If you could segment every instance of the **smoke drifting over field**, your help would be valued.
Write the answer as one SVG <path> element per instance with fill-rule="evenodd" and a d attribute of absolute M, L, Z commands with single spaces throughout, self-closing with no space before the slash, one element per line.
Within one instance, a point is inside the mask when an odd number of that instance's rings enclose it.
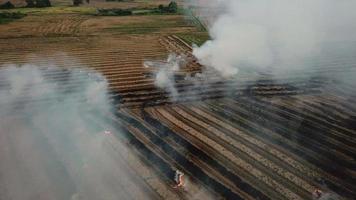
<path fill-rule="evenodd" d="M 249 76 L 250 81 L 257 81 L 268 76 L 273 82 L 293 85 L 290 80 L 303 80 L 307 83 L 314 81 L 316 76 L 322 80 L 336 80 L 341 83 L 345 82 L 355 84 L 352 78 L 356 72 L 345 71 L 346 76 L 337 76 L 333 73 L 327 74 L 319 74 L 318 70 L 327 68 L 333 65 L 340 65 L 336 67 L 344 67 L 354 58 L 355 46 L 351 43 L 356 41 L 356 25 L 353 21 L 356 17 L 354 10 L 356 6 L 356 1 L 348 0 L 339 1 L 327 0 L 315 0 L 311 1 L 305 0 L 296 1 L 292 0 L 274 0 L 270 1 L 258 0 L 186 0 L 186 6 L 207 26 L 211 39 L 199 47 L 194 45 L 192 54 L 203 67 L 201 72 L 187 73 L 186 77 L 182 79 L 179 68 L 176 60 L 170 55 L 166 62 L 147 62 L 143 65 L 159 68 L 154 73 L 155 85 L 169 93 L 172 100 L 186 100 L 187 96 L 192 99 L 199 99 L 203 91 L 208 91 L 214 82 L 227 81 L 238 82 Z M 223 95 L 231 95 L 236 86 L 221 88 Z M 181 95 L 183 84 L 189 85 L 189 95 Z M 194 64 L 188 58 L 188 72 Z M 178 84 L 180 89 L 175 88 Z"/>
<path fill-rule="evenodd" d="M 82 69 L 65 69 L 61 67 L 57 67 L 56 63 L 47 63 L 39 66 L 30 64 L 19 66 L 11 65 L 3 66 L 0 70 L 0 187 L 0 199 L 66 199 L 70 200 L 89 199 L 131 199 L 122 184 L 128 185 L 132 183 L 133 179 L 129 177 L 129 170 L 125 169 L 124 159 L 119 155 L 126 155 L 127 149 L 112 135 L 120 134 L 120 130 L 112 128 L 102 116 L 111 111 L 111 103 L 108 97 L 108 83 L 102 75 L 94 72 Z M 140 195 L 142 191 L 136 190 L 136 195 Z M 113 153 L 113 149 L 118 151 Z"/>
<path fill-rule="evenodd" d="M 26 64 L 21 66 L 12 65 L 2 66 L 0 75 L 2 86 L 0 91 L 1 93 L 1 103 L 7 106 L 1 106 L 6 109 L 1 112 L 7 111 L 9 113 L 19 112 L 26 113 L 33 110 L 38 112 L 47 111 L 51 109 L 55 109 L 59 106 L 63 108 L 75 107 L 84 103 L 86 105 L 82 108 L 97 108 L 103 111 L 110 111 L 110 104 L 107 98 L 107 83 L 103 76 L 97 73 L 85 70 L 75 69 L 66 69 L 55 66 L 55 64 L 51 64 L 48 66 L 39 66 L 30 64 Z M 67 114 L 67 108 L 66 111 L 57 114 Z M 57 74 L 58 77 L 52 76 Z M 80 107 L 76 109 L 82 109 Z M 16 108 L 21 107 L 21 109 Z"/>
<path fill-rule="evenodd" d="M 315 0 L 311 1 L 307 0 L 272 0 L 266 1 L 262 0 L 221 0 L 217 1 L 213 0 L 187 1 L 190 5 L 195 5 L 196 13 L 208 26 L 211 39 L 201 46 L 194 48 L 193 53 L 202 64 L 217 69 L 223 76 L 228 77 L 236 75 L 241 67 L 252 66 L 250 67 L 266 68 L 272 66 L 280 70 L 288 70 L 292 67 L 287 63 L 296 62 L 301 62 L 304 58 L 316 55 L 322 49 L 325 42 L 336 41 L 340 41 L 355 40 L 356 26 L 354 22 L 356 18 L 356 13 L 353 11 L 356 6 L 356 1 L 350 0 L 337 1 L 329 0 Z"/>
<path fill-rule="evenodd" d="M 152 67 L 157 69 L 154 73 L 155 78 L 155 82 L 156 87 L 166 90 L 169 93 L 172 100 L 175 101 L 177 100 L 179 94 L 175 86 L 175 82 L 174 73 L 178 71 L 182 67 L 186 64 L 186 62 L 185 57 L 181 55 L 179 56 L 175 54 L 170 54 L 165 62 L 157 62 L 148 61 L 144 62 L 144 66 L 147 67 Z"/>

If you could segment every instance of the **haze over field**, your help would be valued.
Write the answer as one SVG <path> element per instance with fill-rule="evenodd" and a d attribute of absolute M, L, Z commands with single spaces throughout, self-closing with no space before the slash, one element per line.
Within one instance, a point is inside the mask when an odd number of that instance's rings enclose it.
<path fill-rule="evenodd" d="M 3 65 L 0 71 L 0 97 L 0 161 L 0 199 L 56 199 L 60 200 L 99 199 L 129 199 L 127 188 L 137 184 L 134 180 L 124 158 L 128 155 L 126 147 L 115 138 L 112 134 L 120 134 L 120 130 L 112 127 L 102 116 L 112 112 L 112 105 L 108 97 L 108 84 L 106 80 L 101 74 L 82 68 L 71 69 L 63 68 L 54 61 L 41 61 L 46 64 Z M 59 56 L 59 60 L 64 61 L 69 65 L 83 67 L 77 63 L 68 63 L 69 58 Z M 137 189 L 135 195 L 148 198 L 143 190 Z M 113 154 L 115 148 L 119 152 Z M 57 78 L 52 75 L 57 74 Z"/>

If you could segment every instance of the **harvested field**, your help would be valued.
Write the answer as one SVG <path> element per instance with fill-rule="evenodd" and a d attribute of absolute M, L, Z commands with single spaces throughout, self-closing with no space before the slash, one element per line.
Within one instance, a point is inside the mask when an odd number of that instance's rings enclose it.
<path fill-rule="evenodd" d="M 206 68 L 198 63 L 192 54 L 191 42 L 205 37 L 201 30 L 181 15 L 102 17 L 67 11 L 63 13 L 33 13 L 22 19 L 0 26 L 0 93 L 12 89 L 4 76 L 9 65 L 32 65 L 37 66 L 43 78 L 57 84 L 59 91 L 66 93 L 77 90 L 96 71 L 107 81 L 108 97 L 115 110 L 111 112 L 102 112 L 95 108 L 88 108 L 82 119 L 94 133 L 73 129 L 73 133 L 51 134 L 51 128 L 40 129 L 34 134 L 26 134 L 27 128 L 35 129 L 35 124 L 26 121 L 22 113 L 23 107 L 40 108 L 44 102 L 61 102 L 52 96 L 19 97 L 9 105 L 6 96 L 0 96 L 0 158 L 0 199 L 173 199 L 312 199 L 312 193 L 317 187 L 326 192 L 335 193 L 344 199 L 355 199 L 356 192 L 356 129 L 355 82 L 351 79 L 356 73 L 356 43 L 333 43 L 334 50 L 323 52 L 320 57 L 311 57 L 303 64 L 312 66 L 307 70 L 298 70 L 275 77 L 268 71 L 258 72 L 242 71 L 236 78 L 224 79 L 215 71 Z M 154 74 L 158 69 L 142 65 L 146 61 L 164 61 L 170 53 L 185 55 L 189 63 L 174 73 L 174 85 L 179 94 L 173 101 L 169 92 L 156 87 Z M 124 3 L 99 1 L 85 7 L 151 7 L 167 1 L 137 1 Z M 173 188 L 175 169 L 183 171 L 187 180 L 186 187 L 179 189 Z M 209 80 L 202 79 L 200 84 L 185 78 L 202 72 L 209 74 Z M 44 87 L 43 83 L 35 83 L 23 86 L 23 91 Z M 72 97 L 85 106 L 88 100 L 79 94 Z M 13 187 L 24 189 L 23 193 L 15 194 Z M 79 165 L 76 161 L 87 158 L 87 164 Z M 345 82 L 338 82 L 338 76 L 345 76 Z M 111 134 L 103 136 L 103 130 L 111 130 Z M 65 143 L 69 149 L 60 149 Z M 89 182 L 82 187 L 81 182 Z"/>

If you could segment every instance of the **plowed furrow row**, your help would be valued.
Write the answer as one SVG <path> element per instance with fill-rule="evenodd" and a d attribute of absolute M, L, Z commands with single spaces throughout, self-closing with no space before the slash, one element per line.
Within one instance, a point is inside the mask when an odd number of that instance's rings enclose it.
<path fill-rule="evenodd" d="M 302 146 L 315 152 L 319 157 L 323 157 L 330 162 L 333 160 L 336 160 L 335 168 L 337 165 L 341 171 L 345 171 L 346 168 L 352 166 L 352 160 L 344 154 L 342 154 L 340 149 L 336 149 L 334 152 L 330 152 L 326 141 L 321 141 L 313 140 L 307 136 L 298 135 L 303 129 L 295 135 L 290 134 L 294 132 L 293 127 L 291 127 L 288 129 L 280 125 L 287 122 L 279 122 L 269 121 L 270 118 L 274 120 L 273 116 L 267 117 L 264 112 L 253 113 L 251 109 L 247 110 L 240 107 L 227 104 L 225 108 L 229 108 L 233 112 L 240 116 L 244 117 L 249 120 L 254 120 L 257 126 L 261 126 L 283 136 L 284 137 L 293 141 L 305 141 L 297 143 Z M 251 115 L 255 114 L 256 116 Z M 224 107 L 220 107 L 223 109 Z"/>
<path fill-rule="evenodd" d="M 244 132 L 224 121 L 224 119 L 219 119 L 211 113 L 207 112 L 206 110 L 200 109 L 198 105 L 195 104 L 183 107 L 183 109 L 188 109 L 197 116 L 199 116 L 210 124 L 214 124 L 219 129 L 228 131 L 231 137 L 251 147 L 259 147 L 255 150 L 261 152 L 261 154 L 266 153 L 267 157 L 271 157 L 268 154 L 273 155 L 276 159 L 272 158 L 275 162 L 283 165 L 286 170 L 291 170 L 291 172 L 300 174 L 304 178 L 308 178 L 308 180 L 312 180 L 321 176 L 314 170 L 293 159 L 288 155 L 283 152 L 278 150 L 275 146 L 258 139 L 259 138 L 252 137 Z M 284 165 L 284 161 L 286 164 L 288 165 Z M 291 166 L 294 169 L 290 169 Z M 296 169 L 299 172 L 295 172 Z"/>
<path fill-rule="evenodd" d="M 109 57 L 126 59 L 124 58 L 148 58 L 145 56 L 152 57 L 159 57 L 164 58 L 164 56 L 168 54 L 162 50 L 152 47 L 152 49 L 156 49 L 156 51 L 146 51 L 144 50 L 136 52 L 134 51 L 104 51 L 100 48 L 96 49 L 66 49 L 66 53 L 76 58 L 87 58 L 85 57 L 94 58 L 98 58 L 102 57 L 99 55 L 105 55 Z M 21 49 L 21 54 L 25 54 L 26 55 L 30 58 L 36 58 L 36 56 L 35 55 L 31 55 L 32 53 L 37 52 L 37 54 L 41 54 L 46 55 L 50 58 L 54 58 L 55 57 L 52 52 L 59 52 L 58 48 L 52 47 L 54 48 L 50 48 L 46 47 L 45 50 L 47 51 L 41 51 L 42 49 L 37 50 L 39 51 L 34 51 L 34 49 L 29 49 L 28 51 L 22 50 Z M 19 54 L 18 53 L 19 51 L 17 49 L 17 55 L 16 52 L 9 54 L 7 54 L 11 51 L 7 51 L 6 58 L 7 59 L 14 59 L 18 58 Z M 126 47 L 121 47 L 124 48 L 136 48 L 132 46 L 128 46 Z M 5 60 L 2 56 L 1 61 Z"/>
<path fill-rule="evenodd" d="M 250 194 L 255 198 L 259 197 L 265 199 L 262 193 L 259 192 L 243 181 L 237 176 L 230 171 L 224 166 L 210 157 L 208 153 L 203 151 L 207 151 L 199 146 L 194 146 L 195 141 L 185 139 L 185 138 L 173 131 L 169 129 L 166 125 L 170 124 L 162 124 L 161 121 L 164 121 L 157 112 L 153 109 L 148 109 L 148 111 L 143 111 L 143 118 L 145 122 L 149 124 L 156 129 L 157 134 L 162 138 L 171 138 L 179 146 L 185 150 L 189 150 L 189 154 L 195 156 L 194 158 L 189 155 L 189 159 L 193 159 L 201 164 L 198 165 L 208 168 L 208 167 L 212 169 L 208 171 L 215 171 L 214 176 L 219 181 L 223 182 L 223 184 L 230 188 L 232 188 L 240 194 L 245 198 L 250 199 Z M 232 186 L 231 184 L 236 185 Z"/>
<path fill-rule="evenodd" d="M 210 104 L 209 106 L 201 105 L 202 106 L 209 111 L 231 123 L 231 125 L 235 126 L 238 124 L 237 128 L 246 133 L 254 137 L 258 137 L 259 139 L 272 144 L 280 148 L 283 152 L 283 149 L 287 150 L 293 154 L 289 155 L 295 159 L 300 160 L 307 166 L 309 161 L 313 165 L 309 167 L 313 168 L 313 170 L 316 166 L 322 170 L 319 173 L 323 174 L 326 178 L 331 176 L 330 180 L 334 180 L 336 179 L 331 177 L 337 177 L 342 179 L 334 181 L 326 181 L 329 187 L 334 188 L 332 189 L 339 192 L 342 194 L 346 194 L 352 197 L 352 190 L 346 189 L 353 187 L 345 185 L 344 177 L 348 177 L 350 175 L 345 175 L 345 171 L 336 169 L 334 167 L 335 162 L 324 158 L 320 157 L 320 155 L 301 146 L 293 141 L 278 134 L 278 132 L 271 131 L 267 129 L 256 124 L 256 120 L 260 116 L 254 116 L 243 118 L 243 113 L 232 113 L 230 108 L 227 107 L 225 108 Z M 308 162 L 303 162 L 303 159 L 307 160 Z M 294 154 L 298 156 L 299 157 L 294 157 Z M 334 163 L 331 166 L 330 163 Z M 324 173 L 324 171 L 328 173 Z"/>
<path fill-rule="evenodd" d="M 157 156 L 167 155 L 166 159 L 171 161 L 169 165 L 173 166 L 178 165 L 183 169 L 187 169 L 186 173 L 200 181 L 202 181 L 207 187 L 211 187 L 217 192 L 229 198 L 234 199 L 243 199 L 220 183 L 216 181 L 207 174 L 195 164 L 191 161 L 187 159 L 173 148 L 173 147 L 157 136 L 140 122 L 135 119 L 131 117 L 125 116 L 118 114 L 119 118 L 127 122 L 129 126 L 132 126 L 141 133 L 136 132 L 135 137 L 141 138 L 144 137 L 150 141 L 143 142 L 143 144 L 152 143 L 150 144 L 155 145 L 150 148 L 155 149 L 155 148 L 160 150 L 160 152 L 155 151 Z M 171 177 L 173 175 L 173 171 L 167 172 L 168 177 Z"/>
<path fill-rule="evenodd" d="M 196 87 L 182 81 L 176 84 L 176 88 L 179 93 L 179 101 L 184 101 L 196 99 L 196 100 L 211 95 L 212 99 L 216 96 L 237 95 L 245 94 L 250 95 L 279 95 L 288 94 L 288 95 L 300 93 L 305 93 L 309 90 L 315 92 L 313 88 L 318 86 L 309 85 L 307 86 L 309 89 L 300 90 L 296 90 L 287 86 L 281 85 L 268 85 L 257 87 L 253 89 L 245 89 L 249 85 L 240 85 L 234 82 L 218 82 L 209 84 L 207 83 L 204 88 Z M 165 93 L 169 96 L 162 96 L 162 99 L 170 97 L 168 93 L 156 90 L 153 84 L 143 87 L 130 90 L 124 86 L 118 86 L 121 84 L 118 83 L 110 85 L 119 90 L 122 97 L 125 102 L 132 102 L 144 100 L 156 99 L 158 94 L 163 94 Z M 228 88 L 234 88 L 233 90 Z M 304 85 L 303 83 L 300 84 Z"/>
<path fill-rule="evenodd" d="M 186 109 L 182 109 L 178 107 L 172 107 L 173 110 L 181 116 L 190 121 L 189 125 L 195 124 L 198 130 L 204 130 L 205 135 L 211 135 L 210 137 L 214 138 L 213 136 L 217 137 L 215 141 L 221 142 L 221 146 L 222 145 L 243 159 L 261 170 L 265 174 L 271 177 L 276 181 L 283 184 L 285 188 L 286 187 L 297 194 L 301 195 L 304 199 L 310 197 L 309 192 L 312 192 L 313 187 L 299 177 L 279 166 L 275 163 L 271 161 L 270 156 L 264 155 L 260 153 L 256 152 L 256 148 L 250 147 L 246 145 L 243 141 L 234 139 L 229 132 L 224 132 L 209 123 L 204 122 L 203 118 L 198 118 L 192 115 L 196 115 L 194 112 L 188 113 Z M 225 141 L 224 144 L 221 141 Z"/>
<path fill-rule="evenodd" d="M 351 134 L 345 131 L 340 131 L 334 130 L 337 128 L 322 120 L 321 121 L 322 117 L 320 115 L 321 119 L 317 116 L 313 110 L 315 109 L 310 107 L 306 105 L 299 105 L 303 102 L 298 100 L 294 102 L 292 97 L 288 97 L 285 101 L 280 101 L 278 104 L 284 108 L 289 108 L 294 107 L 296 111 L 296 112 L 292 113 L 302 119 L 302 123 L 305 127 L 317 129 L 321 131 L 320 136 L 321 140 L 322 139 L 322 135 L 328 134 L 330 138 L 331 139 L 338 144 L 338 140 L 346 144 L 345 145 L 349 145 L 350 152 L 351 151 L 353 151 L 355 147 L 355 142 Z M 297 110 L 298 106 L 303 109 L 301 110 Z M 304 112 L 304 111 L 308 111 L 309 112 Z"/>
<path fill-rule="evenodd" d="M 334 128 L 338 130 L 342 130 L 350 134 L 354 134 L 352 130 L 346 129 L 342 126 L 344 122 L 339 118 L 332 117 L 334 112 L 339 113 L 343 113 L 347 116 L 351 116 L 356 115 L 356 113 L 352 112 L 352 110 L 344 108 L 337 102 L 333 102 L 328 98 L 323 97 L 325 96 L 320 96 L 316 95 L 313 99 L 313 107 L 318 108 L 318 112 L 314 114 L 316 115 L 316 116 L 334 126 L 336 127 Z M 311 102 L 307 99 L 306 98 L 307 104 Z M 323 115 L 324 112 L 329 114 L 327 115 Z M 327 109 L 323 109 L 324 106 Z M 320 111 L 323 110 L 322 112 Z"/>
<path fill-rule="evenodd" d="M 254 185 L 259 188 L 263 188 L 263 191 L 267 193 L 268 196 L 273 199 L 283 199 L 283 197 L 289 199 L 300 199 L 300 197 L 296 195 L 287 189 L 282 186 L 274 180 L 267 176 L 262 172 L 258 169 L 241 158 L 218 143 L 216 142 L 219 140 L 214 140 L 206 136 L 199 131 L 193 128 L 188 125 L 177 116 L 167 109 L 163 110 L 158 110 L 162 116 L 163 115 L 168 120 L 191 135 L 198 138 L 210 148 L 214 149 L 215 153 L 222 154 L 232 165 L 236 165 L 231 169 L 235 169 L 234 173 L 243 173 L 243 178 L 247 179 L 249 183 Z"/>
<path fill-rule="evenodd" d="M 172 136 L 167 134 L 168 133 L 163 133 L 157 130 L 157 126 L 152 126 L 151 127 L 152 122 L 156 122 L 155 125 L 160 122 L 157 122 L 153 119 L 149 117 L 147 113 L 145 113 L 143 118 L 139 117 L 132 113 L 131 116 L 136 116 L 135 118 L 147 127 L 156 136 L 162 139 L 166 143 L 163 145 L 169 145 L 181 155 L 191 162 L 196 165 L 205 173 L 216 181 L 220 183 L 225 187 L 231 190 L 231 191 L 240 195 L 245 199 L 253 199 L 252 197 L 242 191 L 233 184 L 222 175 L 202 160 L 200 159 L 202 155 L 186 150 L 190 148 L 186 146 L 186 142 L 184 146 L 181 146 L 182 142 L 176 143 L 177 139 L 176 140 L 172 139 Z M 205 155 L 205 162 L 207 159 L 211 164 L 212 159 Z M 178 141 L 182 140 L 184 138 L 179 138 Z M 183 168 L 186 166 L 179 166 Z M 148 123 L 147 120 L 151 122 L 151 123 Z M 191 174 L 192 172 L 187 171 Z M 159 145 L 163 146 L 162 144 Z M 175 159 L 177 158 L 172 158 Z"/>
<path fill-rule="evenodd" d="M 334 147 L 332 148 L 338 149 L 339 152 L 350 156 L 354 155 L 352 146 L 348 148 L 340 142 L 332 139 L 332 135 L 325 138 L 325 134 L 327 130 L 323 131 L 320 130 L 320 127 L 306 124 L 303 118 L 296 118 L 292 115 L 282 115 L 274 114 L 273 108 L 268 109 L 268 108 L 261 106 L 257 103 L 253 104 L 253 105 L 249 103 L 250 99 L 244 99 L 242 98 L 229 105 L 231 105 L 235 107 L 234 104 L 240 108 L 244 108 L 246 113 L 251 111 L 259 115 L 263 115 L 264 119 L 273 119 L 275 123 L 280 124 L 288 124 L 288 127 L 281 128 L 281 131 L 285 130 L 289 130 L 289 136 L 296 133 L 296 138 L 303 137 L 301 138 L 307 137 L 307 140 L 313 142 L 318 143 L 316 146 L 324 146 L 319 143 L 325 140 L 325 148 L 330 147 Z M 228 100 L 224 102 L 229 102 Z M 268 124 L 268 122 L 265 123 Z"/>
<path fill-rule="evenodd" d="M 308 98 L 302 99 L 299 97 L 295 97 L 302 105 L 305 108 L 311 111 L 307 113 L 313 116 L 317 117 L 321 120 L 328 122 L 328 126 L 332 127 L 331 130 L 338 130 L 342 140 L 346 139 L 351 141 L 355 141 L 353 137 L 356 133 L 356 131 L 342 129 L 344 128 L 342 126 L 344 121 L 348 119 L 351 116 L 356 116 L 356 113 L 351 113 L 353 112 L 342 111 L 338 109 L 336 104 L 330 104 L 324 103 L 323 99 L 318 100 L 317 98 L 309 99 Z"/>

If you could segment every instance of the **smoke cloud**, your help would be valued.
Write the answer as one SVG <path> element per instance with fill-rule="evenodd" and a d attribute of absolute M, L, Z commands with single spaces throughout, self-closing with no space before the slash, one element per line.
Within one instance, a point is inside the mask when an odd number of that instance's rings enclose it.
<path fill-rule="evenodd" d="M 154 75 L 155 83 L 154 81 L 155 86 L 168 92 L 170 96 L 172 101 L 176 101 L 179 95 L 177 90 L 175 86 L 175 73 L 179 71 L 181 67 L 184 67 L 186 63 L 186 59 L 184 55 L 182 55 L 170 54 L 165 62 L 161 62 L 155 61 L 157 62 L 147 61 L 142 64 L 147 68 L 153 68 L 154 70 Z"/>
<path fill-rule="evenodd" d="M 209 88 L 209 82 L 226 79 L 233 81 L 238 81 L 240 77 L 249 76 L 249 80 L 259 79 L 261 74 L 268 74 L 276 82 L 288 82 L 288 77 L 303 77 L 306 81 L 320 74 L 308 73 L 317 68 L 327 67 L 333 59 L 339 59 L 341 54 L 346 59 L 353 60 L 355 49 L 354 45 L 346 45 L 351 41 L 356 41 L 356 25 L 353 21 L 356 17 L 356 12 L 352 9 L 356 8 L 356 1 L 350 0 L 335 1 L 331 0 L 235 0 L 185 0 L 185 6 L 193 11 L 207 28 L 211 38 L 200 47 L 193 44 L 193 54 L 199 63 L 203 65 L 202 72 L 185 76 L 185 83 L 192 85 L 190 97 L 200 97 L 193 91 L 202 91 Z M 184 57 L 171 54 L 165 62 L 145 62 L 143 66 L 156 68 L 154 77 L 156 86 L 168 92 L 174 101 L 183 99 L 176 88 L 176 75 L 179 70 L 181 63 L 189 62 Z M 331 78 L 344 81 L 346 75 L 336 77 L 333 73 Z M 329 78 L 327 74 L 323 74 L 323 78 Z M 349 69 L 345 74 L 350 76 Z M 348 82 L 353 79 L 347 78 Z"/>
<path fill-rule="evenodd" d="M 108 84 L 106 80 L 101 74 L 85 69 L 79 64 L 71 63 L 77 69 L 68 69 L 51 62 L 43 64 L 8 65 L 0 67 L 0 191 L 0 199 L 51 199 L 55 200 L 104 199 L 133 199 L 128 188 L 135 192 L 135 196 L 147 196 L 142 188 L 138 187 L 133 178 L 125 159 L 129 153 L 129 149 L 113 136 L 121 131 L 112 127 L 103 116 L 113 110 L 108 95 Z"/>
<path fill-rule="evenodd" d="M 356 15 L 354 9 L 356 6 L 356 1 L 350 0 L 335 1 L 331 0 L 250 0 L 200 0 L 195 1 L 186 1 L 195 7 L 196 14 L 208 25 L 209 33 L 212 38 L 200 47 L 195 47 L 193 53 L 201 64 L 215 69 L 220 72 L 223 76 L 228 77 L 235 76 L 242 67 L 253 67 L 266 69 L 272 66 L 280 70 L 287 70 L 300 65 L 295 65 L 291 66 L 290 63 L 298 63 L 309 57 L 316 55 L 324 48 L 323 44 L 327 42 L 356 40 L 356 26 L 354 22 Z"/>

